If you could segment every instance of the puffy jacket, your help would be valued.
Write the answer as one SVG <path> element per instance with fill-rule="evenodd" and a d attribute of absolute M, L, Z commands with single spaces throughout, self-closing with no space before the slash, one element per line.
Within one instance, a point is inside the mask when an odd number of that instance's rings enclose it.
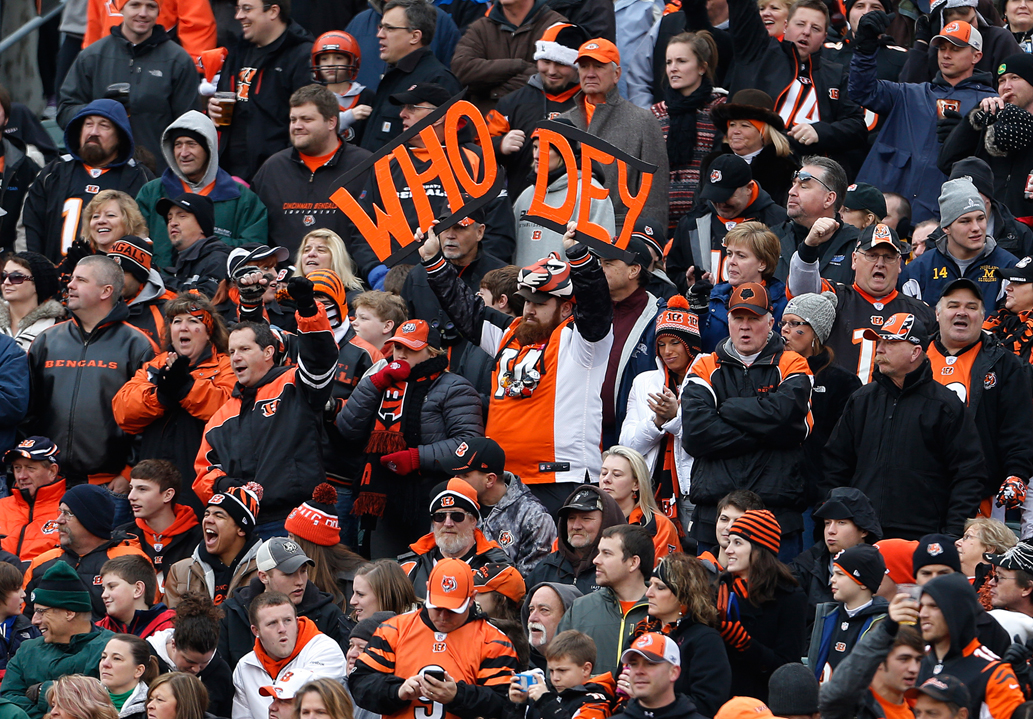
<path fill-rule="evenodd" d="M 146 719 L 147 715 L 146 707 L 148 691 L 148 685 L 141 681 L 126 700 L 118 714 L 119 719 Z"/>
<path fill-rule="evenodd" d="M 572 584 L 561 582 L 540 582 L 536 583 L 526 582 L 527 591 L 522 602 L 520 620 L 522 626 L 527 626 L 530 613 L 529 607 L 532 599 L 539 589 L 546 586 L 552 589 L 561 600 L 564 614 L 575 600 L 583 595 L 583 592 L 577 587 Z M 531 668 L 540 668 L 544 671 L 547 667 L 545 658 L 536 647 L 531 646 Z"/>
<path fill-rule="evenodd" d="M 0 448 L 5 452 L 15 444 L 17 427 L 30 408 L 30 366 L 26 355 L 13 339 L 5 335 L 0 335 L 0 376 L 4 379 L 0 384 Z"/>
<path fill-rule="evenodd" d="M 344 680 L 346 663 L 342 647 L 331 638 L 311 628 L 310 620 L 302 617 L 298 619 L 299 629 L 298 641 L 304 641 L 303 636 L 309 635 L 308 640 L 296 655 L 280 667 L 277 676 L 271 676 L 253 651 L 244 656 L 233 671 L 234 696 L 233 700 L 232 719 L 257 719 L 268 715 L 268 709 L 273 699 L 259 694 L 260 687 L 271 685 L 276 681 L 283 681 L 295 672 L 310 671 L 313 679 L 328 678 L 340 683 Z M 252 645 L 259 643 L 257 638 Z"/>
<path fill-rule="evenodd" d="M 251 624 L 248 614 L 251 601 L 267 589 L 256 575 L 247 585 L 241 587 L 221 605 L 224 613 L 219 634 L 219 653 L 229 664 L 233 670 L 243 657 L 254 650 L 255 638 L 251 631 Z M 342 611 L 334 602 L 332 595 L 321 591 L 309 580 L 300 604 L 296 605 L 297 615 L 313 622 L 320 632 L 332 639 L 343 648 L 348 646 L 351 624 Z"/>
<path fill-rule="evenodd" d="M 95 98 L 104 97 L 106 89 L 113 83 L 128 83 L 130 123 L 135 141 L 153 154 L 159 172 L 165 169 L 166 161 L 161 148 L 162 131 L 176 118 L 196 107 L 198 74 L 194 62 L 186 51 L 172 40 L 161 25 L 155 25 L 149 38 L 134 46 L 122 33 L 119 25 L 111 28 L 110 35 L 87 47 L 79 54 L 69 71 L 61 88 L 57 119 L 62 128 L 86 105 Z"/>
<path fill-rule="evenodd" d="M 17 327 L 11 327 L 11 322 L 9 306 L 6 301 L 0 301 L 0 333 L 13 337 L 20 348 L 27 353 L 32 342 L 39 333 L 52 326 L 59 320 L 65 317 L 65 307 L 55 299 L 48 299 L 41 303 L 28 314 L 20 320 Z"/>
<path fill-rule="evenodd" d="M 815 674 L 818 681 L 826 681 L 834 672 L 860 639 L 876 624 L 887 618 L 888 602 L 882 597 L 874 596 L 870 605 L 849 616 L 841 602 L 823 603 L 816 608 L 817 615 L 814 622 L 808 653 L 808 666 Z"/>
<path fill-rule="evenodd" d="M 885 537 L 916 539 L 928 533 L 942 532 L 961 537 L 965 520 L 976 512 L 987 477 L 979 436 L 972 417 L 956 394 L 934 381 L 928 359 L 906 376 L 902 388 L 877 370 L 872 381 L 851 395 L 825 449 L 825 478 L 819 490 L 848 486 L 861 490 L 869 498 L 880 519 Z M 901 483 L 893 478 L 907 476 L 910 481 Z"/>
<path fill-rule="evenodd" d="M 955 100 L 961 113 L 966 114 L 984 98 L 994 96 L 993 79 L 988 73 L 978 72 L 952 86 L 938 73 L 932 81 L 919 83 L 895 82 L 877 79 L 877 56 L 855 52 L 850 66 L 849 94 L 854 101 L 885 118 L 879 135 L 857 177 L 858 182 L 867 182 L 887 192 L 898 192 L 911 202 L 914 223 L 939 216 L 938 197 L 941 185 L 948 179 L 936 166 L 940 148 L 936 133 L 938 100 Z"/>
<path fill-rule="evenodd" d="M 424 46 L 403 57 L 394 66 L 386 66 L 379 84 L 373 83 L 377 88 L 377 95 L 360 142 L 362 147 L 372 152 L 379 149 L 396 138 L 403 130 L 399 113 L 400 107 L 389 102 L 390 95 L 405 91 L 414 84 L 432 82 L 442 85 L 453 96 L 462 89 L 462 85 L 442 62 L 438 60 L 430 47 Z M 379 57 L 379 53 L 374 53 L 374 57 Z"/>
<path fill-rule="evenodd" d="M 110 630 L 118 634 L 132 634 L 145 639 L 157 632 L 173 627 L 176 613 L 161 602 L 159 602 L 144 610 L 136 610 L 133 617 L 128 624 L 108 615 L 97 621 L 97 626 Z"/>
<path fill-rule="evenodd" d="M 47 643 L 42 636 L 23 642 L 18 652 L 8 664 L 0 690 L 0 695 L 25 711 L 33 719 L 42 719 L 50 710 L 46 695 L 54 680 L 66 675 L 79 674 L 99 678 L 99 665 L 100 657 L 110 638 L 114 636 L 111 631 L 94 627 L 87 633 L 74 635 L 68 643 Z M 36 702 L 26 697 L 26 690 L 35 684 L 42 684 Z"/>
<path fill-rule="evenodd" d="M 216 284 L 228 277 L 228 258 L 231 248 L 215 235 L 198 241 L 183 251 L 174 253 L 174 264 L 166 270 L 170 276 L 167 281 L 171 287 L 177 290 L 188 284 L 198 285 L 203 283 Z"/>
<path fill-rule="evenodd" d="M 275 153 L 289 146 L 289 98 L 294 91 L 311 83 L 311 48 L 313 36 L 292 19 L 284 32 L 269 45 L 259 48 L 243 39 L 229 52 L 220 75 L 218 90 L 237 92 L 233 123 L 220 129 L 220 166 L 248 182 L 265 160 Z"/>
<path fill-rule="evenodd" d="M 434 565 L 444 557 L 436 545 L 432 532 L 409 546 L 411 551 L 398 556 L 398 562 L 412 584 L 418 599 L 425 599 L 427 594 L 427 583 Z M 463 558 L 474 571 L 488 564 L 511 564 L 509 557 L 497 543 L 486 538 L 478 527 L 475 531 L 475 544 Z"/>
<path fill-rule="evenodd" d="M 215 597 L 215 575 L 213 567 L 201 557 L 200 546 L 195 548 L 191 557 L 175 563 L 169 571 L 165 582 L 166 604 L 171 608 L 175 609 L 184 593 L 191 591 L 204 592 L 210 597 Z M 227 598 L 237 589 L 246 586 L 257 576 L 257 554 L 262 545 L 262 540 L 257 540 L 249 547 L 245 546 L 244 554 L 236 559 L 226 593 Z"/>
<path fill-rule="evenodd" d="M 17 243 L 15 249 L 39 252 L 55 263 L 59 263 L 73 240 L 82 236 L 82 211 L 98 192 L 106 189 L 119 190 L 135 197 L 144 184 L 153 178 L 151 172 L 133 159 L 135 148 L 130 122 L 124 106 L 115 100 L 99 99 L 81 108 L 65 126 L 64 141 L 67 153 L 50 162 L 40 171 L 25 197 L 20 225 L 24 225 L 25 244 Z M 115 160 L 104 168 L 105 172 L 95 176 L 87 170 L 79 154 L 82 123 L 90 115 L 105 117 L 115 125 L 118 135 L 118 154 Z"/>
<path fill-rule="evenodd" d="M 513 212 L 516 222 L 516 248 L 512 263 L 519 267 L 526 267 L 545 257 L 552 251 L 563 253 L 562 234 L 524 218 L 530 208 L 534 192 L 533 182 L 524 184 L 524 188 L 514 203 Z M 607 197 L 595 197 L 590 200 L 589 220 L 603 228 L 612 236 L 616 236 L 616 226 L 613 202 Z M 548 185 L 544 200 L 546 204 L 555 207 L 562 206 L 570 190 L 568 176 L 565 171 L 560 171 Z M 580 207 L 581 185 L 581 173 L 577 172 L 577 185 L 573 188 L 576 198 L 576 207 Z M 593 175 L 592 188 L 603 189 L 602 178 Z"/>
<path fill-rule="evenodd" d="M 0 543 L 0 548 L 18 556 L 23 561 L 30 561 L 43 552 L 53 549 L 59 544 L 59 538 L 56 521 L 59 511 L 60 501 L 66 490 L 66 481 L 59 477 L 54 483 L 38 488 L 33 498 L 23 490 L 13 489 L 10 495 L 0 500 L 0 532 L 4 535 Z"/>
<path fill-rule="evenodd" d="M 519 477 L 509 472 L 504 472 L 504 480 L 507 486 L 506 494 L 492 507 L 487 515 L 482 517 L 480 527 L 487 539 L 496 542 L 507 554 L 510 562 L 525 576 L 550 552 L 557 535 L 555 520 Z"/>
<path fill-rule="evenodd" d="M 636 624 L 647 616 L 648 604 L 643 595 L 626 613 L 622 611 L 621 603 L 611 587 L 602 585 L 595 591 L 575 600 L 564 614 L 557 629 L 557 633 L 570 629 L 574 629 L 592 636 L 596 643 L 596 661 L 593 666 L 593 673 L 600 674 L 620 669 L 622 652 L 630 645 Z"/>
<path fill-rule="evenodd" d="M 734 288 L 729 283 L 725 282 L 715 286 L 711 293 L 707 312 L 701 313 L 700 324 L 703 352 L 713 352 L 721 342 L 727 339 L 729 335 L 728 322 L 728 303 Z M 765 283 L 772 308 L 772 315 L 776 324 L 780 321 L 788 299 L 786 295 L 786 285 L 780 281 L 772 279 Z"/>
<path fill-rule="evenodd" d="M 1019 262 L 1015 256 L 999 247 L 992 237 L 987 236 L 983 250 L 973 263 L 969 265 L 963 275 L 955 259 L 948 254 L 947 239 L 945 235 L 937 241 L 935 249 L 929 249 L 902 269 L 899 278 L 903 293 L 921 300 L 931 306 L 935 306 L 947 286 L 957 279 L 964 277 L 974 281 L 982 292 L 985 311 L 989 314 L 996 306 L 998 298 L 1003 294 L 1002 283 L 995 270 L 1014 267 Z"/>
<path fill-rule="evenodd" d="M 88 336 L 75 316 L 42 332 L 31 345 L 28 355 L 33 393 L 36 401 L 26 421 L 28 434 L 50 437 L 61 449 L 61 470 L 73 484 L 83 481 L 90 475 L 110 475 L 96 478 L 96 482 L 105 483 L 123 470 L 129 458 L 131 439 L 117 426 L 112 408 L 112 400 L 121 388 L 145 362 L 153 358 L 156 347 L 145 334 L 127 323 L 128 307 L 120 300 Z"/>
<path fill-rule="evenodd" d="M 286 247 L 294 258 L 305 235 L 315 227 L 333 230 L 344 240 L 353 260 L 359 268 L 372 267 L 379 263 L 369 246 L 355 231 L 349 219 L 329 198 L 341 186 L 339 178 L 371 156 L 369 152 L 351 143 L 342 141 L 334 155 L 313 173 L 305 164 L 296 149 L 288 148 L 274 153 L 258 170 L 251 185 L 269 212 L 268 222 L 269 228 L 268 244 Z M 343 187 L 355 197 L 360 196 L 369 176 L 368 171 L 358 175 Z"/>
<path fill-rule="evenodd" d="M 734 489 L 748 489 L 758 494 L 779 520 L 784 537 L 802 530 L 803 486 L 801 472 L 802 444 L 813 424 L 810 412 L 811 371 L 803 357 L 785 349 L 783 339 L 773 332 L 756 360 L 747 368 L 728 340 L 713 353 L 699 355 L 691 366 L 682 388 L 681 400 L 683 449 L 694 458 L 689 498 L 696 507 L 691 535 L 701 541 L 716 544 L 714 532 L 718 501 Z"/>
<path fill-rule="evenodd" d="M 338 349 L 324 309 L 317 302 L 318 314 L 312 317 L 297 316 L 299 331 L 299 361 L 296 367 L 275 366 L 253 387 L 236 384 L 230 399 L 209 419 L 195 463 L 196 478 L 192 487 L 203 504 L 229 484 L 256 481 L 264 487 L 261 509 L 263 522 L 283 521 L 292 509 L 309 499 L 314 488 L 326 478 L 321 455 L 322 411 L 330 397 L 337 368 Z"/>
<path fill-rule="evenodd" d="M 32 617 L 34 604 L 32 594 L 46 572 L 58 561 L 63 561 L 74 569 L 85 586 L 90 590 L 94 621 L 106 616 L 105 606 L 102 600 L 101 569 L 108 560 L 119 556 L 136 555 L 146 557 L 135 537 L 115 534 L 112 538 L 85 555 L 79 556 L 71 550 L 57 547 L 42 553 L 35 557 L 24 574 L 25 604 L 23 612 L 26 616 Z"/>
<path fill-rule="evenodd" d="M 30 619 L 22 614 L 17 614 L 3 621 L 3 631 L 0 631 L 0 680 L 6 671 L 7 665 L 25 641 L 41 636 L 40 630 L 32 624 Z"/>
<path fill-rule="evenodd" d="M 673 450 L 680 495 L 689 495 L 693 458 L 687 454 L 682 444 L 683 427 L 680 403 L 677 415 L 658 429 L 654 421 L 655 415 L 648 407 L 647 400 L 650 394 L 661 393 L 666 385 L 666 372 L 660 359 L 655 358 L 658 369 L 642 373 L 635 377 L 627 403 L 627 412 L 621 428 L 619 444 L 635 449 L 645 457 L 651 476 L 664 461 L 659 451 L 665 436 L 674 443 Z M 675 393 L 680 393 L 680 386 L 672 388 Z"/>
<path fill-rule="evenodd" d="M 536 40 L 540 39 L 545 29 L 557 22 L 566 22 L 566 18 L 550 8 L 546 0 L 536 0 L 519 25 L 515 26 L 507 18 L 501 5 L 493 5 L 488 13 L 470 24 L 457 44 L 452 61 L 452 70 L 458 80 L 468 87 L 469 99 L 485 112 L 493 107 L 500 98 L 523 87 L 536 69 L 534 57 Z"/>
<path fill-rule="evenodd" d="M 547 0 L 549 6 L 557 12 L 567 18 L 566 22 L 578 25 L 584 29 L 589 38 L 604 38 L 616 43 L 616 19 L 613 4 L 607 0 Z"/>
<path fill-rule="evenodd" d="M 851 264 L 851 259 L 860 233 L 858 229 L 843 220 L 837 213 L 835 219 L 839 222 L 840 226 L 833 236 L 818 248 L 818 262 L 820 274 L 822 278 L 849 286 L 853 283 L 854 275 Z M 770 229 L 781 239 L 781 253 L 775 276 L 779 281 L 788 282 L 790 263 L 793 255 L 801 247 L 810 229 L 790 219 Z"/>
<path fill-rule="evenodd" d="M 357 14 L 348 24 L 345 29 L 358 41 L 363 58 L 356 81 L 376 92 L 381 81 L 390 69 L 389 65 L 379 57 L 379 44 L 376 37 L 377 27 L 382 19 L 383 0 L 369 0 L 370 7 Z M 439 62 L 447 69 L 450 64 L 461 34 L 451 15 L 441 8 L 435 5 L 437 17 L 435 32 L 429 48 Z"/>
<path fill-rule="evenodd" d="M 25 147 L 19 140 L 4 136 L 0 141 L 0 154 L 3 158 L 3 168 L 0 174 L 0 206 L 7 214 L 0 218 L 0 250 L 6 252 L 14 252 L 17 233 L 17 225 L 28 189 L 41 170 L 40 166 L 32 159 L 26 155 Z"/>
<path fill-rule="evenodd" d="M 780 109 L 786 126 L 790 128 L 800 120 L 792 116 L 793 108 L 789 100 L 782 97 L 794 86 L 801 63 L 795 44 L 770 37 L 753 3 L 748 0 L 730 0 L 729 5 L 729 29 L 735 45 L 735 61 L 724 83 L 731 95 L 743 88 L 754 88 L 764 91 L 775 100 L 777 113 L 783 101 L 791 107 Z M 809 57 L 811 86 L 813 90 L 817 121 L 809 122 L 819 138 L 816 143 L 804 147 L 792 141 L 795 150 L 803 154 L 824 153 L 840 154 L 866 145 L 867 131 L 863 111 L 845 91 L 847 82 L 845 67 L 824 57 L 820 50 Z M 807 112 L 808 120 L 814 120 L 815 110 Z M 797 104 L 802 107 L 809 101 L 805 99 Z"/>
<path fill-rule="evenodd" d="M 218 163 L 218 133 L 211 120 L 195 110 L 190 110 L 172 122 L 163 132 L 161 138 L 161 152 L 167 166 L 160 177 L 145 184 L 136 196 L 137 204 L 147 223 L 149 236 L 153 244 L 153 267 L 164 268 L 172 264 L 173 249 L 168 237 L 166 217 L 158 215 L 156 208 L 158 201 L 164 198 L 173 198 L 185 192 L 207 195 L 214 202 L 214 218 L 215 236 L 230 246 L 238 246 L 247 242 L 267 243 L 268 235 L 267 208 L 254 192 L 245 185 L 233 179 Z M 203 175 L 196 183 L 191 182 L 179 169 L 175 160 L 173 133 L 179 129 L 189 129 L 203 137 L 209 159 Z"/>
<path fill-rule="evenodd" d="M 700 267 L 703 272 L 711 272 L 719 283 L 727 282 L 724 273 L 724 237 L 728 230 L 709 202 L 698 202 L 691 212 L 679 220 L 673 235 L 671 245 L 666 257 L 667 272 L 683 295 L 688 289 L 685 273 L 690 266 Z M 742 213 L 743 221 L 759 221 L 772 228 L 788 220 L 785 209 L 775 202 L 758 179 L 759 190 L 756 198 Z M 755 172 L 760 155 L 754 158 L 752 167 Z"/>
<path fill-rule="evenodd" d="M 583 90 L 575 95 L 575 107 L 560 116 L 569 120 L 579 129 L 587 132 L 644 161 L 657 166 L 641 215 L 652 219 L 664 227 L 668 226 L 669 206 L 668 200 L 670 176 L 666 145 L 659 123 L 650 111 L 626 101 L 615 87 L 607 95 L 605 104 L 596 105 L 589 123 L 585 110 L 585 98 Z M 617 162 L 603 166 L 604 186 L 609 189 L 617 223 L 622 225 L 628 209 L 621 196 Z M 636 194 L 641 186 L 641 173 L 629 167 L 627 182 L 629 191 Z"/>
<path fill-rule="evenodd" d="M 173 462 L 184 478 L 194 477 L 194 462 L 203 437 L 205 424 L 230 398 L 236 381 L 228 358 L 210 346 L 190 369 L 189 379 L 176 396 L 160 395 L 154 382 L 157 372 L 167 364 L 168 352 L 163 352 L 138 370 L 118 392 L 112 403 L 115 421 L 124 432 L 141 436 L 140 457 L 154 459 L 166 459 Z M 183 492 L 184 498 L 190 497 L 193 509 L 204 509 L 189 492 Z"/>

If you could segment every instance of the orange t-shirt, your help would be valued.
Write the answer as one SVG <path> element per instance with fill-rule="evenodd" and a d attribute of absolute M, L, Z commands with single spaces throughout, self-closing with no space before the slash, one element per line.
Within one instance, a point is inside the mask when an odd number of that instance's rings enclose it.
<path fill-rule="evenodd" d="M 907 703 L 905 702 L 898 704 L 893 703 L 883 697 L 873 689 L 869 689 L 874 697 L 882 708 L 886 719 L 914 719 L 914 715 Z"/>
<path fill-rule="evenodd" d="M 329 153 L 321 156 L 312 156 L 301 153 L 299 154 L 303 162 L 310 170 L 313 174 L 318 169 L 326 164 L 333 156 L 339 148 L 341 143 L 339 141 L 337 146 Z"/>
<path fill-rule="evenodd" d="M 631 609 L 638 603 L 634 601 L 619 601 L 621 607 L 622 615 L 626 616 Z"/>

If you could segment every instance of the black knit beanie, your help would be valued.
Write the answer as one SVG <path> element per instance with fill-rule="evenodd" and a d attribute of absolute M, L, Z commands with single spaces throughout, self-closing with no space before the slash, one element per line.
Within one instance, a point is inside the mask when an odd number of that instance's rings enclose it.
<path fill-rule="evenodd" d="M 15 253 L 13 257 L 20 259 L 28 264 L 35 285 L 38 302 L 41 304 L 55 295 L 59 289 L 58 275 L 55 265 L 44 255 L 30 251 Z"/>

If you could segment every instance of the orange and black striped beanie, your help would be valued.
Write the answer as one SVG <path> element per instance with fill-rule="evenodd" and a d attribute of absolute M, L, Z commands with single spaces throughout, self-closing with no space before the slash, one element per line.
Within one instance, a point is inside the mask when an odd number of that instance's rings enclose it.
<path fill-rule="evenodd" d="M 780 542 L 781 528 L 774 515 L 769 510 L 750 510 L 734 521 L 729 530 L 730 534 L 739 535 L 751 542 L 767 549 L 777 556 L 780 548 Z"/>

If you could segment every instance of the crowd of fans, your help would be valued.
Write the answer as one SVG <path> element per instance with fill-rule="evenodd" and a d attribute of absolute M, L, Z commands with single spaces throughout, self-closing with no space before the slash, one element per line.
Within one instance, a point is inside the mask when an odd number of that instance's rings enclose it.
<path fill-rule="evenodd" d="M 752 0 L 369 0 L 368 7 L 292 0 L 68 0 L 42 121 L 0 88 L 0 571 L 0 719 L 774 719 L 1028 719 L 1033 707 L 1033 406 L 1033 5 L 1027 0 Z M 411 253 L 385 260 L 332 195 L 343 187 L 365 212 L 411 227 Z M 461 93 L 482 113 L 491 139 L 438 120 L 399 145 L 398 138 Z M 441 169 L 436 137 L 458 177 L 502 177 L 499 194 L 450 208 L 456 178 Z M 574 223 L 544 227 L 532 215 L 542 201 L 628 243 L 618 251 L 588 242 Z M 567 125 L 572 156 L 537 132 L 546 119 Z M 642 162 L 605 164 L 589 135 Z"/>

